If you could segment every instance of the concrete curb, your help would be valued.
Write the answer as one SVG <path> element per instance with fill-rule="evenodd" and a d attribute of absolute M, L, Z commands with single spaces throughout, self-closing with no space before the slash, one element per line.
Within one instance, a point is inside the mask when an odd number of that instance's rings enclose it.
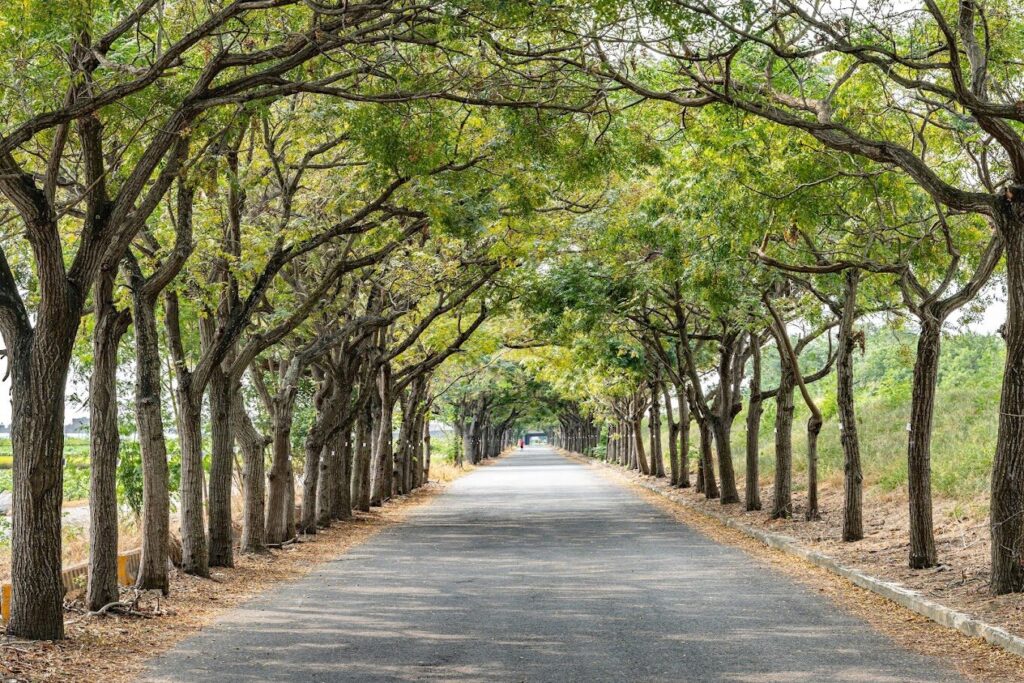
<path fill-rule="evenodd" d="M 1006 630 L 976 619 L 965 613 L 949 608 L 897 583 L 885 581 L 843 564 L 831 557 L 804 547 L 793 537 L 765 531 L 737 521 L 729 516 L 700 508 L 649 481 L 634 479 L 637 484 L 696 513 L 709 517 L 768 546 L 798 557 L 814 565 L 841 576 L 858 586 L 879 595 L 939 624 L 956 630 L 970 637 L 978 638 L 1018 656 L 1024 657 L 1024 638 L 1012 634 Z M 622 473 L 621 468 L 573 453 L 571 456 L 586 463 Z"/>

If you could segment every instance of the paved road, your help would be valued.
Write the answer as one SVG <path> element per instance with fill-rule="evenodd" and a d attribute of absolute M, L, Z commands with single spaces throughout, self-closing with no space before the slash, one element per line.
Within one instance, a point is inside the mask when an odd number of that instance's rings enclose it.
<path fill-rule="evenodd" d="M 403 524 L 395 526 L 274 595 L 258 598 L 155 661 L 146 681 L 500 681 L 505 682 L 596 681 L 960 681 L 940 663 L 903 651 L 867 626 L 791 580 L 752 563 L 742 551 L 714 543 L 586 467 L 539 448 L 529 448 L 462 479 Z"/>

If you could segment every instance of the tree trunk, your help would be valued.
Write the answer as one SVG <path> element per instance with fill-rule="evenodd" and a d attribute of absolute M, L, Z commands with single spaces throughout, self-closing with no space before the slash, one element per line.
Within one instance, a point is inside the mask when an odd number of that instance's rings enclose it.
<path fill-rule="evenodd" d="M 166 596 L 169 590 L 168 576 L 170 525 L 170 478 L 162 412 L 161 375 L 155 300 L 147 299 L 133 282 L 133 319 L 135 343 L 135 413 L 143 471 L 142 537 L 140 565 L 136 588 L 161 590 Z"/>
<path fill-rule="evenodd" d="M 296 526 L 295 511 L 296 504 L 295 487 L 295 477 L 293 464 L 289 459 L 286 480 L 286 501 L 284 515 L 284 535 L 286 539 L 292 539 L 296 538 L 298 534 Z"/>
<path fill-rule="evenodd" d="M 719 469 L 722 485 L 720 496 L 720 501 L 722 505 L 740 502 L 732 461 L 731 442 L 731 432 L 732 420 L 731 416 L 724 418 L 713 416 L 708 420 L 714 437 L 718 458 Z"/>
<path fill-rule="evenodd" d="M 192 397 L 187 384 L 179 383 L 177 388 L 178 396 L 178 430 L 181 458 L 180 511 L 180 525 L 182 545 L 182 570 L 186 573 L 203 577 L 209 577 L 208 555 L 203 513 L 204 479 L 201 433 L 201 402 Z"/>
<path fill-rule="evenodd" d="M 393 496 L 394 465 L 393 442 L 393 423 L 394 397 L 392 391 L 391 371 L 389 365 L 385 363 L 380 369 L 377 380 L 380 404 L 379 421 L 376 437 L 377 441 L 375 448 L 376 458 L 375 462 L 376 466 L 373 487 L 373 505 L 380 505 Z"/>
<path fill-rule="evenodd" d="M 353 499 L 356 508 L 361 511 L 369 511 L 370 505 L 371 446 L 373 401 L 366 401 L 358 422 L 354 473 L 353 484 Z"/>
<path fill-rule="evenodd" d="M 921 326 L 913 374 L 912 392 L 908 442 L 908 481 L 910 524 L 910 551 L 909 564 L 911 568 L 927 568 L 938 564 L 933 531 L 930 480 L 930 448 L 933 414 L 941 340 L 941 321 L 929 315 L 921 317 Z"/>
<path fill-rule="evenodd" d="M 208 562 L 210 567 L 233 567 L 231 495 L 232 491 L 232 473 L 234 457 L 234 435 L 232 427 L 232 399 L 233 387 L 230 379 L 220 366 L 213 370 L 207 387 L 210 413 L 211 453 L 208 486 Z"/>
<path fill-rule="evenodd" d="M 652 472 L 655 477 L 664 478 L 665 474 L 661 440 L 661 409 L 658 383 L 652 383 L 651 388 L 652 400 L 649 412 L 650 418 L 649 428 L 651 443 L 651 458 Z"/>
<path fill-rule="evenodd" d="M 739 390 L 739 385 L 734 383 L 735 374 L 743 372 L 737 357 L 742 346 L 742 336 L 738 333 L 724 334 L 720 347 L 720 359 L 718 369 L 719 379 L 718 396 L 710 418 L 711 425 L 717 446 L 719 471 L 721 486 L 721 504 L 725 505 L 740 502 L 732 457 L 731 440 L 731 433 L 733 421 L 738 410 L 734 410 L 738 401 L 733 398 Z"/>
<path fill-rule="evenodd" d="M 707 499 L 714 499 L 719 498 L 720 494 L 715 476 L 712 452 L 712 428 L 708 419 L 698 419 L 700 439 L 700 452 L 701 456 L 698 477 L 700 491 L 704 492 Z"/>
<path fill-rule="evenodd" d="M 338 472 L 335 481 L 335 494 L 332 499 L 331 515 L 333 519 L 344 520 L 351 519 L 352 515 L 351 481 L 352 463 L 352 425 L 348 424 L 338 432 L 335 441 L 335 448 L 338 452 Z"/>
<path fill-rule="evenodd" d="M 795 380 L 792 371 L 784 360 L 781 364 L 780 381 L 776 397 L 775 452 L 776 459 L 773 492 L 773 504 L 771 516 L 774 519 L 792 517 L 792 428 L 794 416 L 794 398 Z"/>
<path fill-rule="evenodd" d="M 820 513 L 818 499 L 818 485 L 817 466 L 818 462 L 817 443 L 822 426 L 822 420 L 818 415 L 812 414 L 807 423 L 808 455 L 807 473 L 808 477 L 808 500 L 805 518 L 810 521 L 820 519 Z"/>
<path fill-rule="evenodd" d="M 631 427 L 633 437 L 636 456 L 637 469 L 644 475 L 649 475 L 651 470 L 648 464 L 642 439 L 642 427 L 640 418 L 635 418 Z"/>
<path fill-rule="evenodd" d="M 679 403 L 679 430 L 680 440 L 679 444 L 680 476 L 678 487 L 687 489 L 690 485 L 689 460 L 688 458 L 690 442 L 690 407 L 687 398 L 686 385 L 678 385 L 677 390 L 677 396 Z"/>
<path fill-rule="evenodd" d="M 321 458 L 324 452 L 330 429 L 328 424 L 330 408 L 327 404 L 335 393 L 335 381 L 328 375 L 321 380 L 314 399 L 316 411 L 316 418 L 305 439 L 304 452 L 303 494 L 301 518 L 298 526 L 300 533 L 315 534 L 317 530 L 318 487 L 321 470 Z M 330 487 L 330 482 L 326 482 L 326 486 Z"/>
<path fill-rule="evenodd" d="M 252 554 L 266 551 L 265 504 L 265 448 L 268 441 L 253 425 L 245 407 L 240 391 L 234 391 L 232 397 L 232 418 L 235 436 L 242 456 L 243 470 L 243 517 L 240 552 Z"/>
<path fill-rule="evenodd" d="M 431 443 L 429 409 L 425 413 L 425 418 L 423 422 L 423 470 L 422 481 L 425 485 L 429 480 L 429 475 L 431 456 Z"/>
<path fill-rule="evenodd" d="M 119 599 L 117 568 L 118 536 L 118 513 L 116 487 L 116 474 L 120 440 L 118 426 L 117 385 L 117 354 L 120 340 L 127 328 L 128 319 L 124 312 L 116 310 L 112 300 L 114 274 L 100 271 L 95 288 L 96 325 L 93 334 L 93 367 L 90 382 L 90 423 L 89 566 L 86 602 L 89 609 L 95 611 Z"/>
<path fill-rule="evenodd" d="M 64 394 L 68 367 L 79 316 L 77 311 L 64 330 L 49 329 L 21 342 L 7 339 L 11 365 L 13 478 L 11 568 L 12 583 L 11 616 L 7 629 L 10 634 L 32 639 L 55 640 L 63 638 L 63 585 L 61 579 L 61 515 L 63 482 L 64 422 Z"/>
<path fill-rule="evenodd" d="M 990 517 L 991 533 L 991 591 L 996 594 L 1024 591 L 1024 188 L 1018 185 L 1007 189 L 1002 197 L 1005 213 L 999 225 L 1006 245 L 1007 317 L 1004 333 L 1007 348 L 1000 403 L 998 435 L 991 479 Z"/>
<path fill-rule="evenodd" d="M 752 368 L 749 383 L 750 396 L 748 402 L 748 410 L 746 418 L 746 461 L 745 484 L 745 510 L 750 511 L 760 510 L 762 506 L 760 498 L 759 483 L 759 437 L 761 417 L 763 412 L 763 404 L 760 396 L 761 390 L 761 363 L 760 340 L 757 334 L 750 333 L 751 356 Z"/>
<path fill-rule="evenodd" d="M 837 402 L 840 424 L 840 439 L 844 454 L 844 505 L 842 539 L 848 542 L 863 539 L 862 490 L 863 475 L 861 466 L 853 384 L 853 354 L 856 344 L 853 327 L 856 317 L 856 303 L 859 274 L 854 268 L 845 272 L 845 288 L 841 322 L 839 332 L 839 346 L 837 360 Z"/>
<path fill-rule="evenodd" d="M 324 444 L 321 451 L 317 491 L 316 518 L 316 525 L 321 528 L 326 528 L 330 526 L 332 518 L 331 513 L 331 496 L 336 487 L 335 481 L 338 473 L 336 461 L 339 454 L 328 443 Z"/>
<path fill-rule="evenodd" d="M 302 515 L 299 519 L 299 533 L 316 533 L 316 485 L 319 480 L 319 466 L 321 466 L 321 455 L 325 452 L 321 439 L 311 438 L 314 434 L 310 431 L 306 439 L 304 468 L 302 472 Z"/>
<path fill-rule="evenodd" d="M 678 443 L 679 431 L 679 427 L 674 418 L 671 400 L 671 396 L 668 383 L 662 383 L 661 387 L 664 400 L 665 410 L 665 414 L 668 430 L 668 444 L 670 467 L 670 482 L 671 486 L 678 486 L 681 478 L 680 472 Z"/>
<path fill-rule="evenodd" d="M 266 515 L 266 542 L 274 544 L 281 544 L 294 536 L 288 533 L 288 525 L 289 514 L 294 515 L 293 495 L 289 493 L 293 486 L 291 463 L 291 434 L 294 405 L 291 401 L 278 401 L 272 416 L 272 462 L 269 477 L 269 490 Z"/>

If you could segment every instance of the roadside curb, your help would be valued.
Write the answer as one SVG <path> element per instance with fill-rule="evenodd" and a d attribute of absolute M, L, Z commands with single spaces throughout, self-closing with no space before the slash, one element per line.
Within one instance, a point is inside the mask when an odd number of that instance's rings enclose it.
<path fill-rule="evenodd" d="M 804 547 L 793 537 L 761 530 L 722 514 L 700 508 L 672 492 L 640 478 L 630 479 L 638 485 L 694 512 L 717 521 L 754 539 L 769 547 L 788 553 L 845 578 L 854 584 L 898 604 L 943 626 L 954 629 L 972 638 L 980 638 L 991 644 L 1024 658 L 1024 638 L 1012 634 L 1006 630 L 976 619 L 965 613 L 949 608 L 897 583 L 885 581 L 843 564 L 831 557 Z M 566 451 L 559 451 L 577 460 L 608 470 L 626 474 L 621 469 L 604 462 Z"/>

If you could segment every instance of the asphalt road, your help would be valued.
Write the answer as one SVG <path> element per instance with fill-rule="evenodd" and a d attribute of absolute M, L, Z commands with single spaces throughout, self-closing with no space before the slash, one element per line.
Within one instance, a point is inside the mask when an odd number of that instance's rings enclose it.
<path fill-rule="evenodd" d="M 522 682 L 561 681 L 808 681 L 932 682 L 961 680 L 940 662 L 909 653 L 801 585 L 753 562 L 741 550 L 716 544 L 586 467 L 539 448 L 529 448 L 461 479 L 402 524 L 386 530 L 340 559 L 233 612 L 155 661 L 145 681 L 507 681 Z"/>

